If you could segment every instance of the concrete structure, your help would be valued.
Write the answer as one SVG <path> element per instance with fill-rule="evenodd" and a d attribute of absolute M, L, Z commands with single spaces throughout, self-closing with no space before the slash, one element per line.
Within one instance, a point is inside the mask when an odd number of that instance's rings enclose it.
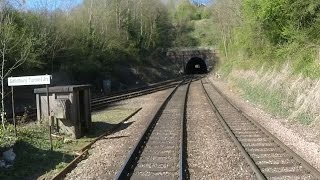
<path fill-rule="evenodd" d="M 175 48 L 173 49 L 169 49 L 167 52 L 167 57 L 169 57 L 173 62 L 181 67 L 181 71 L 186 74 L 199 74 L 206 73 L 214 68 L 215 65 L 217 61 L 216 53 L 215 49 L 201 48 Z"/>
<path fill-rule="evenodd" d="M 90 91 L 90 85 L 76 85 L 72 86 L 62 86 L 50 87 L 49 90 L 50 114 L 54 119 L 52 126 L 56 131 L 64 133 L 70 135 L 74 138 L 80 138 L 91 126 L 91 106 L 90 102 L 91 98 Z M 37 111 L 37 117 L 38 121 L 48 120 L 48 113 L 47 109 L 48 107 L 47 103 L 46 88 L 41 88 L 33 90 L 36 95 Z"/>

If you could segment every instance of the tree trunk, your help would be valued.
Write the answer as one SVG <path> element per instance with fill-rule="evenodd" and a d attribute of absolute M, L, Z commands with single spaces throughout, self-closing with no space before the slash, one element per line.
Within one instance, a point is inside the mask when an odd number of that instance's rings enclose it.
<path fill-rule="evenodd" d="M 3 129 L 5 129 L 5 111 L 4 98 L 5 94 L 4 89 L 4 71 L 5 55 L 5 43 L 4 45 L 2 54 L 2 58 L 1 73 L 1 116 Z"/>
<path fill-rule="evenodd" d="M 130 24 L 129 26 L 131 20 L 130 17 L 131 16 L 130 13 L 131 13 L 130 10 L 130 4 L 129 0 L 127 0 L 127 22 L 125 23 L 127 23 L 126 27 L 127 25 L 126 34 L 126 40 L 129 41 L 129 29 L 130 27 L 129 28 Z"/>
<path fill-rule="evenodd" d="M 142 5 L 143 7 L 142 0 L 140 0 L 140 35 L 142 38 L 143 32 L 143 14 L 142 9 L 143 11 Z"/>
<path fill-rule="evenodd" d="M 89 19 L 88 23 L 89 29 L 89 38 L 87 44 L 88 42 L 88 46 L 92 54 L 93 48 L 93 30 L 92 23 L 93 19 L 92 21 L 93 17 L 93 5 L 94 1 L 93 3 L 94 0 L 91 0 L 90 4 L 89 15 Z"/>
<path fill-rule="evenodd" d="M 119 34 L 120 28 L 120 4 L 119 0 L 116 0 L 116 28 Z"/>
<path fill-rule="evenodd" d="M 225 34 L 223 36 L 223 40 L 225 55 L 227 60 L 228 60 L 228 56 L 227 43 L 227 38 Z"/>
<path fill-rule="evenodd" d="M 4 87 L 3 82 L 4 84 L 4 80 L 5 79 L 1 78 L 1 99 L 2 97 L 1 102 L 1 116 L 3 129 L 5 129 L 5 111 L 4 107 L 5 109 L 4 102 Z"/>

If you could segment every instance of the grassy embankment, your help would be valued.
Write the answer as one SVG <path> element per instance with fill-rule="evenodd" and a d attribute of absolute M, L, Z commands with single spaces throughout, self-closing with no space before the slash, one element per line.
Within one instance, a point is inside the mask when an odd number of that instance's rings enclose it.
<path fill-rule="evenodd" d="M 315 59 L 309 63 L 305 63 L 305 55 L 309 53 L 314 54 L 314 50 L 308 50 L 308 52 L 298 52 L 292 55 L 290 61 L 285 61 L 282 59 L 266 61 L 267 57 L 242 58 L 239 58 L 235 55 L 230 57 L 228 61 L 224 58 L 217 71 L 234 86 L 241 91 L 244 98 L 258 105 L 268 112 L 277 117 L 290 119 L 305 125 L 310 125 L 315 124 L 320 119 L 319 115 L 320 105 L 320 88 L 319 71 L 317 69 L 319 65 Z M 316 58 L 315 55 L 309 58 Z M 300 53 L 306 53 L 304 55 Z"/>
<path fill-rule="evenodd" d="M 44 125 L 30 124 L 18 126 L 18 138 L 14 139 L 14 132 L 12 127 L 9 128 L 6 133 L 10 133 L 10 136 L 6 136 L 6 140 L 3 135 L 4 131 L 0 131 L 0 136 L 1 148 L 12 145 L 13 144 L 14 153 L 16 153 L 16 157 L 13 167 L 6 169 L 0 169 L 0 179 L 34 179 L 46 173 L 43 177 L 51 177 L 62 169 L 77 156 L 74 152 L 78 152 L 83 147 L 88 144 L 97 137 L 113 127 L 135 111 L 135 110 L 117 108 L 112 110 L 96 112 L 97 113 L 92 114 L 93 127 L 82 139 L 65 141 L 61 139 L 54 138 L 53 143 L 53 147 L 54 151 L 50 151 L 50 146 L 48 134 L 48 128 Z"/>

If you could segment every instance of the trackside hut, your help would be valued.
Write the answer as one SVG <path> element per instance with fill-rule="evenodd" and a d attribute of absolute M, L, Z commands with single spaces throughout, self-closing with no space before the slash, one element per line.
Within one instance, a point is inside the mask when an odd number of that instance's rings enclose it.
<path fill-rule="evenodd" d="M 51 127 L 54 127 L 56 131 L 70 135 L 74 138 L 79 138 L 83 136 L 85 132 L 91 127 L 91 106 L 90 101 L 91 97 L 90 92 L 90 85 L 72 85 L 70 86 L 57 86 L 49 88 L 50 114 L 54 119 L 51 123 L 53 123 Z M 46 88 L 39 88 L 34 90 L 35 95 L 36 94 L 37 114 L 37 121 L 48 119 L 47 105 Z"/>

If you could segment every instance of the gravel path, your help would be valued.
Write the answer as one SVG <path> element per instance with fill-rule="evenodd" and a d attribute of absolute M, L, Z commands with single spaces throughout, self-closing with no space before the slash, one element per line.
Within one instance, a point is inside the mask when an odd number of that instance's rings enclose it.
<path fill-rule="evenodd" d="M 190 179 L 254 179 L 254 176 L 250 168 L 246 163 L 231 140 L 228 138 L 227 134 L 219 123 L 215 115 L 212 111 L 211 107 L 202 91 L 200 82 L 198 81 L 193 83 L 190 87 L 187 110 L 188 154 L 188 160 Z"/>
<path fill-rule="evenodd" d="M 310 127 L 306 126 L 298 125 L 298 123 L 291 120 L 276 118 L 260 109 L 255 105 L 247 101 L 240 97 L 239 93 L 235 93 L 235 90 L 228 87 L 227 83 L 223 82 L 222 81 L 211 76 L 209 79 L 229 98 L 232 102 L 258 122 L 281 141 L 289 147 L 316 168 L 320 171 L 320 145 L 319 141 L 314 141 L 314 136 L 306 136 L 307 133 L 311 133 L 315 130 L 310 131 Z M 297 125 L 291 125 L 295 123 Z"/>
<path fill-rule="evenodd" d="M 150 115 L 155 113 L 156 109 L 160 106 L 164 99 L 168 96 L 172 89 L 162 91 L 148 95 L 135 98 L 128 100 L 123 101 L 117 104 L 122 108 L 135 108 L 142 107 L 142 110 L 128 121 L 120 128 L 121 130 L 113 134 L 98 141 L 94 144 L 89 152 L 89 157 L 78 164 L 76 168 L 71 172 L 70 172 L 65 179 L 112 179 L 123 163 L 128 153 L 141 134 L 145 127 L 147 122 L 150 120 Z"/>

